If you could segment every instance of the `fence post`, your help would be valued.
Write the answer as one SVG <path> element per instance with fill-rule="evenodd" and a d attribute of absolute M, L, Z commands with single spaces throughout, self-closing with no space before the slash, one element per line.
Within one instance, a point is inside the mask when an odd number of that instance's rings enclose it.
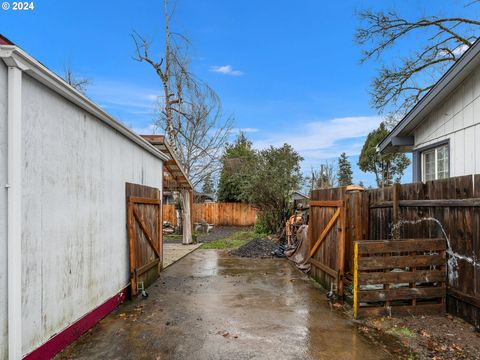
<path fill-rule="evenodd" d="M 338 273 L 339 273 L 337 286 L 338 292 L 338 297 L 343 297 L 344 293 L 344 280 L 345 258 L 345 254 L 346 232 L 346 201 L 346 197 L 345 188 L 341 188 L 341 196 L 342 204 L 340 210 L 340 225 L 339 229 L 340 235 L 339 241 L 338 256 Z"/>
<path fill-rule="evenodd" d="M 393 186 L 393 196 L 392 194 L 393 199 L 392 206 L 393 206 L 392 213 L 392 221 L 394 228 L 392 235 L 393 239 L 396 240 L 400 239 L 400 230 L 398 226 L 395 226 L 398 224 L 399 220 L 399 214 L 400 210 L 399 206 L 400 184 L 396 182 Z"/>

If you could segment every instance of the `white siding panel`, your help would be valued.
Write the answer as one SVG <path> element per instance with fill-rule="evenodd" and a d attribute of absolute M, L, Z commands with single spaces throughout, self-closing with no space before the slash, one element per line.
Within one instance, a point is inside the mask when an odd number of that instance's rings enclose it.
<path fill-rule="evenodd" d="M 450 141 L 450 176 L 461 176 L 480 172 L 480 148 L 478 144 L 480 140 L 480 69 L 477 68 L 470 76 L 435 109 L 428 116 L 428 120 L 424 121 L 415 131 L 415 149 L 420 149 L 425 146 L 434 144 L 449 139 Z"/>
<path fill-rule="evenodd" d="M 453 132 L 454 131 L 458 131 L 463 129 L 464 127 L 464 125 L 463 112 L 460 112 L 453 116 Z M 447 126 L 445 126 L 445 131 L 447 131 Z M 452 120 L 450 120 L 449 123 L 452 122 Z"/>
<path fill-rule="evenodd" d="M 475 98 L 474 94 L 475 92 L 475 78 L 473 73 L 471 76 L 467 77 L 464 84 L 464 88 L 463 107 L 464 107 L 468 106 Z"/>
<path fill-rule="evenodd" d="M 453 176 L 460 176 L 465 174 L 465 151 L 464 142 L 465 140 L 464 131 L 454 133 L 454 143 L 455 145 L 452 159 L 453 159 Z"/>
<path fill-rule="evenodd" d="M 456 115 L 462 110 L 463 106 L 463 95 L 464 91 L 463 90 L 463 86 L 459 86 L 453 93 L 451 98 L 452 100 L 451 107 L 449 110 L 451 115 L 455 116 Z"/>
<path fill-rule="evenodd" d="M 125 183 L 129 182 L 162 188 L 162 161 L 98 120 L 46 88 L 28 76 L 24 75 L 23 89 L 24 118 L 24 176 L 23 187 L 24 225 L 22 244 L 24 251 L 23 282 L 23 336 L 24 353 L 28 353 L 81 317 L 120 291 L 128 282 L 128 250 L 126 230 Z"/>
<path fill-rule="evenodd" d="M 476 98 L 473 103 L 474 108 L 473 111 L 473 123 L 476 124 L 480 124 L 480 97 L 478 98 Z"/>
<path fill-rule="evenodd" d="M 415 135 L 415 141 L 418 143 L 424 143 L 426 140 L 427 142 L 427 131 L 429 127 L 430 119 L 430 117 L 428 117 L 424 119 L 424 120 L 416 130 Z"/>
<path fill-rule="evenodd" d="M 464 175 L 475 174 L 475 127 L 470 127 L 463 130 L 464 136 L 464 146 L 465 150 L 464 155 L 464 163 L 465 165 L 464 170 Z"/>
<path fill-rule="evenodd" d="M 470 102 L 464 109 L 463 114 L 463 122 L 465 127 L 472 126 L 474 123 L 474 103 Z"/>
<path fill-rule="evenodd" d="M 480 126 L 476 126 L 472 129 L 474 129 L 475 135 L 474 134 L 476 141 L 474 142 L 475 144 L 475 155 L 474 153 L 475 159 L 475 174 L 480 174 L 480 155 L 476 155 L 479 154 L 480 154 L 480 141 L 477 139 L 480 139 Z"/>
<path fill-rule="evenodd" d="M 5 185 L 7 182 L 7 101 L 8 75 L 7 68 L 4 63 L 0 60 L 0 359 L 5 359 L 7 356 L 7 346 L 8 342 L 7 333 L 7 192 Z"/>
<path fill-rule="evenodd" d="M 480 73 L 479 69 L 477 69 L 473 72 L 472 76 L 474 81 L 473 87 L 474 86 L 473 90 L 474 94 L 474 98 L 478 98 L 480 95 Z"/>

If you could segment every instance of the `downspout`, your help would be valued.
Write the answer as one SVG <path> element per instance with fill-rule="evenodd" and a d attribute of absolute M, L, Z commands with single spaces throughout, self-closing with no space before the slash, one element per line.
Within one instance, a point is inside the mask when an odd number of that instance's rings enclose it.
<path fill-rule="evenodd" d="M 22 182 L 22 153 L 22 129 L 21 125 L 22 119 L 21 109 L 22 105 L 22 70 L 5 59 L 8 66 L 8 140 L 8 177 L 7 192 L 8 196 L 7 245 L 7 268 L 8 274 L 7 278 L 8 324 L 8 360 L 18 360 L 22 358 L 22 283 L 21 279 L 22 267 L 21 245 L 22 237 L 21 219 L 22 215 L 22 194 L 21 190 Z"/>

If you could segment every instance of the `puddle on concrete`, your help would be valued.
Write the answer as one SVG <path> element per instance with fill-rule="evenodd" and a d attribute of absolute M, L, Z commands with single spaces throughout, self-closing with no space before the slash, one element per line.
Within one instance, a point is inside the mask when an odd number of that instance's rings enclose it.
<path fill-rule="evenodd" d="M 274 359 L 394 359 L 381 347 L 362 336 L 348 319 L 331 310 L 324 293 L 305 276 L 283 259 L 264 259 L 234 258 L 215 250 L 197 250 L 165 270 L 155 284 L 149 289 L 150 295 L 147 300 L 137 299 L 127 303 L 102 321 L 96 328 L 65 351 L 59 358 L 92 359 Z"/>

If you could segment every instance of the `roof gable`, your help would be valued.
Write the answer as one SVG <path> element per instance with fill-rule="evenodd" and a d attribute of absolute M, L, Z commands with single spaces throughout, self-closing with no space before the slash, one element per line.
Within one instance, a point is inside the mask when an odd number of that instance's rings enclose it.
<path fill-rule="evenodd" d="M 415 129 L 430 112 L 437 106 L 451 93 L 455 90 L 476 67 L 480 65 L 480 40 L 477 40 L 449 69 L 437 82 L 434 86 L 407 114 L 395 127 L 390 133 L 378 146 L 380 151 L 386 151 L 396 149 L 405 150 L 409 147 L 402 146 L 405 140 L 412 136 Z"/>

